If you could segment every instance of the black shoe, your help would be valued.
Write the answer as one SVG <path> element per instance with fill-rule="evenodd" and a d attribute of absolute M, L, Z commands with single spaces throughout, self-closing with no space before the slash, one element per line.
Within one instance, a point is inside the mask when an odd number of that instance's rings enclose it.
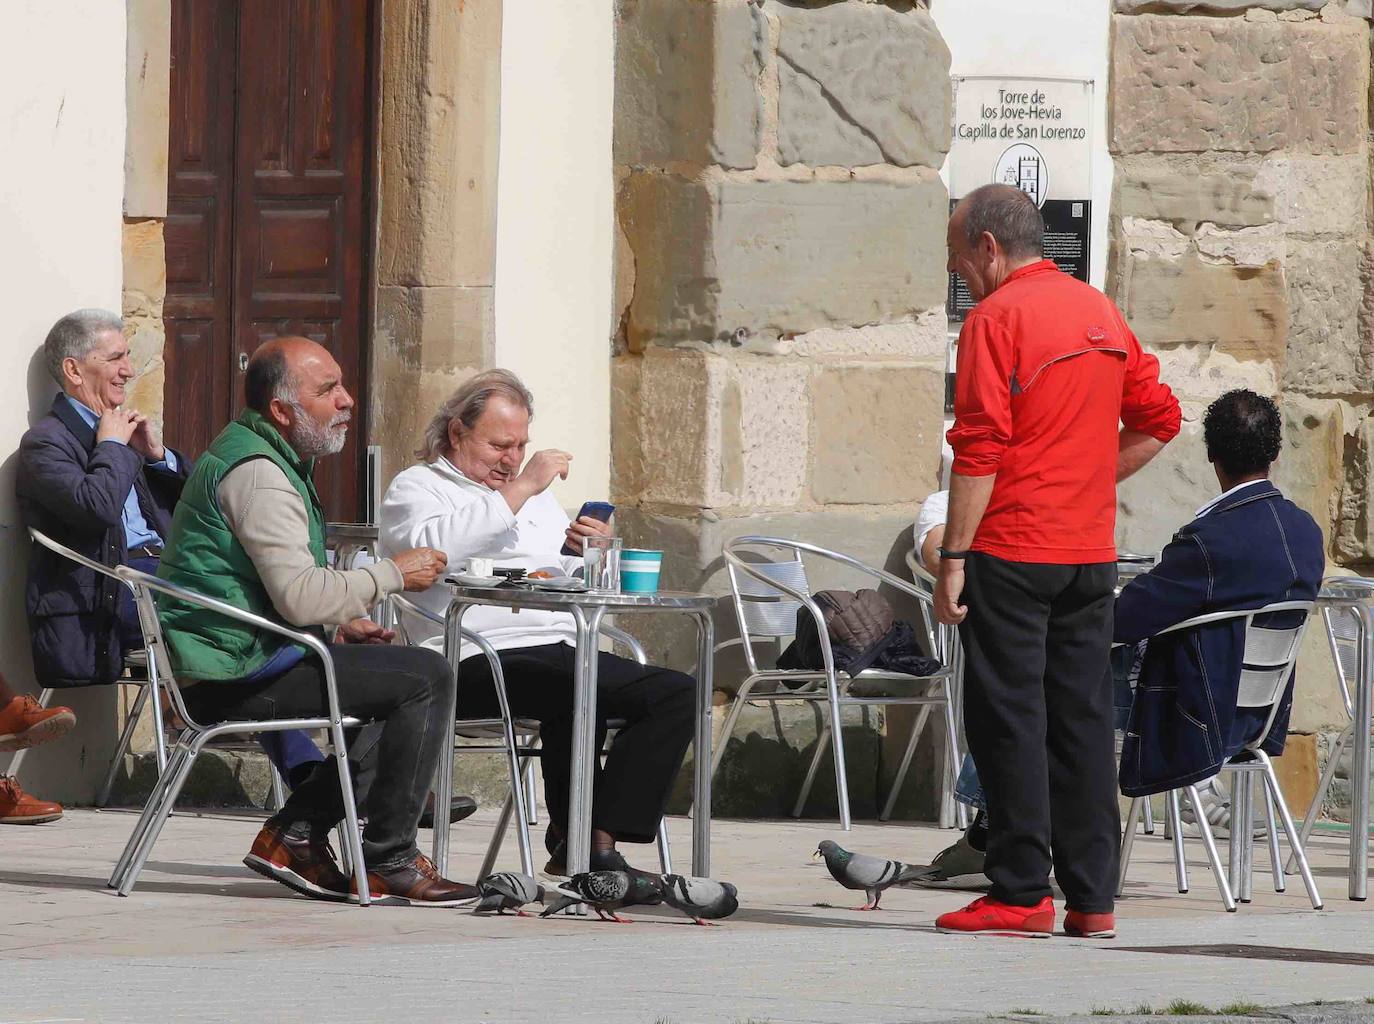
<path fill-rule="evenodd" d="M 589 860 L 589 871 L 619 871 L 646 876 L 659 877 L 652 873 L 631 867 L 621 853 L 614 848 L 604 850 L 591 850 Z M 562 877 L 566 877 L 568 873 L 566 863 L 566 842 L 558 841 L 544 869 L 544 874 Z"/>
<path fill-rule="evenodd" d="M 478 804 L 471 796 L 462 795 L 452 797 L 450 805 L 449 824 L 456 823 L 470 816 L 476 811 Z M 427 801 L 419 822 L 419 827 L 428 828 L 434 828 L 434 798 L 432 793 Z"/>

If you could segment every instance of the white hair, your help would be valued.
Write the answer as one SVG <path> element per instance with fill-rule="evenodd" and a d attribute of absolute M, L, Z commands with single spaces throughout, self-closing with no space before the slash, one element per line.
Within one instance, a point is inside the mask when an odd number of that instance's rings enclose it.
<path fill-rule="evenodd" d="M 95 347 L 101 335 L 109 331 L 123 332 L 123 321 L 119 316 L 107 310 L 96 308 L 83 308 L 68 314 L 57 321 L 47 334 L 44 344 L 44 357 L 49 373 L 60 386 L 64 386 L 63 363 L 68 357 L 80 361 Z"/>

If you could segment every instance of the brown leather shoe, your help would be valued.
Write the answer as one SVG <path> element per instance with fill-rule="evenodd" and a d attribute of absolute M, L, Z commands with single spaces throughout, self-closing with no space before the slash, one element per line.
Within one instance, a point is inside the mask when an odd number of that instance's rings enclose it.
<path fill-rule="evenodd" d="M 327 843 L 322 840 L 295 837 L 274 825 L 268 824 L 261 829 L 243 863 L 256 872 L 277 881 L 302 894 L 313 898 L 338 902 L 348 900 L 349 881 L 341 872 Z"/>
<path fill-rule="evenodd" d="M 62 817 L 63 809 L 59 803 L 40 800 L 25 793 L 21 788 L 17 780 L 10 776 L 0 775 L 0 824 L 39 824 L 53 821 Z"/>
<path fill-rule="evenodd" d="M 370 897 L 374 904 L 386 906 L 426 906 L 451 907 L 467 905 L 475 902 L 479 896 L 478 888 L 469 884 L 444 879 L 430 859 L 418 853 L 416 858 L 408 864 L 383 872 L 369 870 L 367 876 Z M 350 901 L 357 902 L 356 880 L 350 880 Z"/>
<path fill-rule="evenodd" d="M 57 739 L 71 730 L 77 722 L 73 710 L 67 707 L 44 708 L 31 694 L 21 694 L 0 708 L 0 752 L 13 751 L 42 744 Z"/>

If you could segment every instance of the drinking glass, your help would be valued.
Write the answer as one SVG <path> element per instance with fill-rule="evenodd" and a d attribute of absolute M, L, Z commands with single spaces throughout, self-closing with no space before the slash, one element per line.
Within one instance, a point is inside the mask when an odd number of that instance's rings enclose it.
<path fill-rule="evenodd" d="M 584 580 L 589 592 L 616 593 L 620 592 L 620 560 L 622 541 L 619 537 L 592 536 L 584 538 Z"/>

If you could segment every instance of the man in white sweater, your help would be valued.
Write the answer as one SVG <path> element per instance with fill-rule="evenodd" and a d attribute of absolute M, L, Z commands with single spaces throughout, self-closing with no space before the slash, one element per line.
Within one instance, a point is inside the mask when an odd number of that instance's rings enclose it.
<path fill-rule="evenodd" d="M 557 449 L 540 450 L 525 460 L 533 401 L 526 387 L 509 371 L 491 370 L 468 380 L 445 402 L 427 429 L 417 464 L 399 474 L 388 488 L 379 517 L 382 555 L 415 547 L 435 547 L 455 566 L 476 557 L 493 558 L 498 566 L 571 573 L 580 565 L 583 539 L 612 532 L 609 525 L 587 517 L 572 522 L 548 489 L 556 477 L 566 478 L 571 454 Z M 597 768 L 593 799 L 592 869 L 624 868 L 615 842 L 653 842 L 673 782 L 693 733 L 694 681 L 687 675 L 602 653 L 597 672 L 598 743 L 603 740 L 608 718 L 623 720 L 603 769 Z M 551 824 L 545 841 L 552 856 L 547 871 L 565 873 L 565 835 L 571 743 L 575 629 L 568 614 L 474 606 L 464 618 L 464 626 L 481 634 L 499 652 L 513 714 L 541 721 L 542 765 Z M 457 709 L 460 717 L 487 717 L 498 711 L 489 663 L 472 648 L 463 649 Z M 440 615 L 447 608 L 447 595 L 430 591 L 417 598 Z M 439 646 L 438 629 L 431 624 L 429 645 Z M 560 555 L 565 541 L 575 556 Z"/>

